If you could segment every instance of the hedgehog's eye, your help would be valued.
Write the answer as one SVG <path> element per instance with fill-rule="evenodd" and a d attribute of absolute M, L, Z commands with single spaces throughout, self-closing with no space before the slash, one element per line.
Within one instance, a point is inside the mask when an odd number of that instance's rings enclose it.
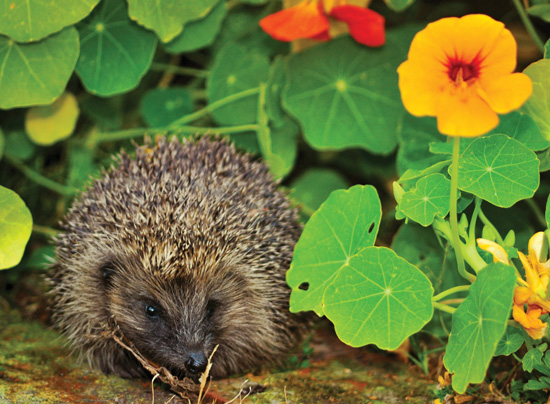
<path fill-rule="evenodd" d="M 145 307 L 145 312 L 147 316 L 151 319 L 158 319 L 159 317 L 159 310 L 154 306 L 150 304 L 147 304 Z"/>
<path fill-rule="evenodd" d="M 219 302 L 215 300 L 209 300 L 206 306 L 206 317 L 207 319 L 211 319 L 219 305 Z"/>

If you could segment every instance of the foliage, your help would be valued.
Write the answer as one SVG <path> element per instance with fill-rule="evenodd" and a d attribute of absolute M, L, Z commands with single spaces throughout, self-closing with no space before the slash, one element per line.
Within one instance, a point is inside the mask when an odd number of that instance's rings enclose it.
<path fill-rule="evenodd" d="M 550 384 L 548 263 L 541 234 L 536 247 L 529 241 L 538 230 L 550 235 L 550 188 L 545 171 L 550 168 L 549 53 L 530 18 L 542 25 L 549 21 L 549 1 L 513 2 L 517 15 L 545 58 L 522 60 L 523 73 L 513 73 L 516 60 L 514 35 L 488 16 L 432 21 L 455 11 L 450 5 L 418 0 L 386 0 L 367 9 L 365 0 L 346 0 L 337 6 L 329 0 L 282 2 L 278 0 L 79 0 L 71 3 L 65 0 L 14 2 L 0 0 L 0 68 L 0 269 L 16 278 L 17 268 L 37 269 L 53 254 L 46 240 L 56 234 L 59 222 L 75 195 L 112 162 L 111 155 L 148 135 L 191 136 L 197 134 L 229 136 L 238 147 L 263 159 L 276 179 L 286 187 L 305 224 L 287 275 L 291 312 L 310 310 L 333 321 L 338 338 L 355 347 L 371 344 L 391 351 L 413 336 L 411 357 L 427 370 L 427 355 L 444 350 L 443 363 L 452 376 L 437 394 L 439 401 L 452 392 L 474 394 L 467 386 L 485 381 L 495 355 L 508 364 L 519 361 L 523 370 L 508 387 L 512 399 L 543 403 Z M 478 44 L 490 37 L 504 41 L 492 50 Z M 471 24 L 486 33 L 451 29 L 454 24 Z M 465 52 L 450 58 L 449 44 Z M 467 58 L 475 49 L 487 62 Z M 494 264 L 491 253 L 507 259 Z M 515 14 L 506 8 L 507 21 Z M 504 18 L 499 8 L 493 17 Z"/>

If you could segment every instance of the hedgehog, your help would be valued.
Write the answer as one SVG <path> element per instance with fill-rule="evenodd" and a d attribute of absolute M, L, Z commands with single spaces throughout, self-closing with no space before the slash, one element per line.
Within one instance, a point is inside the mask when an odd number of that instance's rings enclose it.
<path fill-rule="evenodd" d="M 290 291 L 285 281 L 285 273 L 291 262 L 294 247 L 301 233 L 297 212 L 272 178 L 266 165 L 247 154 L 238 152 L 229 142 L 218 137 L 199 137 L 181 140 L 158 136 L 154 141 L 146 137 L 144 146 L 136 146 L 135 158 L 122 151 L 109 169 L 103 170 L 76 199 L 61 224 L 62 230 L 55 240 L 56 256 L 50 273 L 53 323 L 65 334 L 74 350 L 93 367 L 127 378 L 151 376 L 136 358 L 105 331 L 105 325 L 114 322 L 123 335 L 148 362 L 164 367 L 175 376 L 196 381 L 206 368 L 209 354 L 218 346 L 209 375 L 217 379 L 277 363 L 304 338 L 308 328 L 306 316 L 290 314 L 288 306 Z"/>

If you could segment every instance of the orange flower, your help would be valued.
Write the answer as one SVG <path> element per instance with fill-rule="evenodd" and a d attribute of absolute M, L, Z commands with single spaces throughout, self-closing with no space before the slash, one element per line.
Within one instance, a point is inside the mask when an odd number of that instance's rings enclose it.
<path fill-rule="evenodd" d="M 532 90 L 532 84 L 528 76 L 522 73 L 515 73 L 517 45 L 510 31 L 505 28 L 503 24 L 485 15 L 476 14 L 462 17 L 444 18 L 428 25 L 425 29 L 417 33 L 411 44 L 407 60 L 398 67 L 399 85 L 404 106 L 414 116 L 436 116 L 440 133 L 451 136 L 474 137 L 486 133 L 498 125 L 499 119 L 497 114 L 505 114 L 520 107 L 530 97 Z"/>
<path fill-rule="evenodd" d="M 518 255 L 524 267 L 526 276 L 526 281 L 518 277 L 518 281 L 522 286 L 517 286 L 514 292 L 513 315 L 514 319 L 523 326 L 527 333 L 534 339 L 541 339 L 545 334 L 549 324 L 540 321 L 540 316 L 550 312 L 550 302 L 548 294 L 548 289 L 550 274 L 550 260 L 542 262 L 546 257 L 547 243 L 545 234 L 542 232 L 538 232 L 530 238 L 528 247 L 529 253 L 527 257 L 522 253 L 518 251 Z M 482 239 L 477 239 L 478 246 L 482 249 L 489 252 L 493 255 L 495 262 L 502 262 L 508 264 L 508 258 L 504 249 L 498 244 L 488 240 Z"/>
<path fill-rule="evenodd" d="M 348 0 L 303 0 L 298 4 L 267 16 L 260 21 L 260 25 L 263 30 L 275 39 L 282 41 L 293 41 L 299 39 L 329 40 L 338 34 L 343 32 L 337 21 L 343 21 L 347 26 L 347 30 L 357 42 L 369 46 L 381 46 L 385 43 L 384 19 L 381 15 L 364 7 L 352 4 L 358 1 Z M 366 0 L 357 2 L 367 4 Z"/>

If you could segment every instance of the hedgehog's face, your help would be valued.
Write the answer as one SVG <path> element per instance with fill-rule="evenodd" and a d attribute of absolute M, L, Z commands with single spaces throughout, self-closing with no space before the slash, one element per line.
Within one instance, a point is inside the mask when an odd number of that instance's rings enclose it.
<path fill-rule="evenodd" d="M 220 352 L 227 348 L 224 336 L 231 335 L 230 328 L 234 327 L 235 321 L 244 321 L 250 310 L 249 300 L 250 294 L 246 292 L 246 280 L 232 271 L 220 271 L 218 276 L 209 276 L 207 281 L 188 276 L 173 278 L 168 280 L 159 273 L 155 275 L 151 272 L 127 270 L 122 266 L 109 263 L 101 268 L 101 275 L 104 279 L 109 311 L 120 326 L 123 333 L 147 359 L 156 364 L 165 367 L 178 377 L 188 377 L 196 381 L 205 370 L 208 362 L 207 358 L 216 346 L 220 345 Z M 216 360 L 212 373 L 216 374 Z"/>

